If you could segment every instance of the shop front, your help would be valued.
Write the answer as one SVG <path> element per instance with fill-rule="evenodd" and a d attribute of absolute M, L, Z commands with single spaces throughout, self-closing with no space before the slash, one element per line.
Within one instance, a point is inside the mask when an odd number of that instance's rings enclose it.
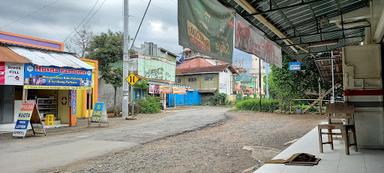
<path fill-rule="evenodd" d="M 77 103 L 76 105 L 77 90 L 85 90 L 90 89 L 92 80 L 92 69 L 77 69 L 69 67 L 41 66 L 30 64 L 26 64 L 25 71 L 24 88 L 26 91 L 27 100 L 36 100 L 39 112 L 43 120 L 45 119 L 47 115 L 53 115 L 55 120 L 55 124 L 68 124 L 71 126 L 76 125 L 77 111 Z"/>
<path fill-rule="evenodd" d="M 22 95 L 23 76 L 24 72 L 24 67 L 23 63 L 28 63 L 28 60 L 16 54 L 6 47 L 0 46 L 0 105 L 0 125 L 8 124 L 12 125 L 14 121 L 14 99 L 21 99 Z"/>
<path fill-rule="evenodd" d="M 24 74 L 22 98 L 21 100 L 15 100 L 16 106 L 21 104 L 22 100 L 33 100 L 35 100 L 41 117 L 43 121 L 48 117 L 53 117 L 55 123 L 51 126 L 73 126 L 77 124 L 77 116 L 78 112 L 77 107 L 77 97 L 78 91 L 82 91 L 91 90 L 93 81 L 92 80 L 92 69 L 93 67 L 75 57 L 71 54 L 44 50 L 16 47 L 10 47 L 11 50 L 31 61 L 30 63 L 24 64 Z"/>

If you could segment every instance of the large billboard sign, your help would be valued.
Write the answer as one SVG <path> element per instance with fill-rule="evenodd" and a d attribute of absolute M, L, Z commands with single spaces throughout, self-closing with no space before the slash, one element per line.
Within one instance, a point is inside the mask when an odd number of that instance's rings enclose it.
<path fill-rule="evenodd" d="M 233 44 L 234 22 L 234 11 L 227 8 L 217 1 L 205 0 L 178 0 L 178 17 L 179 39 L 179 44 L 182 46 L 212 57 L 231 63 L 232 62 Z"/>
<path fill-rule="evenodd" d="M 243 51 L 253 54 L 262 59 L 266 62 L 277 66 L 282 68 L 282 55 L 281 48 L 272 41 L 265 37 L 264 34 L 239 15 L 236 15 L 236 22 L 235 47 Z"/>
<path fill-rule="evenodd" d="M 91 87 L 92 83 L 92 70 L 84 69 L 78 69 L 67 67 L 43 66 L 36 65 L 32 64 L 26 64 L 24 71 L 25 78 L 24 79 L 24 84 L 27 86 L 59 86 L 64 88 L 68 86 L 73 87 Z"/>

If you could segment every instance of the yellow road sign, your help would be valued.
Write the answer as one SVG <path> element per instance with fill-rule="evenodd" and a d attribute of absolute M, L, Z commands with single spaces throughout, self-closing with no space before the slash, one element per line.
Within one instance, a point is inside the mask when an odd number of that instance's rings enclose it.
<path fill-rule="evenodd" d="M 135 85 L 136 83 L 139 79 L 135 74 L 131 73 L 126 79 L 131 86 Z"/>

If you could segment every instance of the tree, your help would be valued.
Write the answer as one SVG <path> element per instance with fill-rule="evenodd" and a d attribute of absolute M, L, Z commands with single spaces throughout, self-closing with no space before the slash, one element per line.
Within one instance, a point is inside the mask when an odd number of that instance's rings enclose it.
<path fill-rule="evenodd" d="M 93 33 L 87 29 L 85 28 L 84 28 L 80 30 L 75 30 L 75 34 L 74 36 L 70 38 L 68 43 L 66 43 L 66 47 L 69 51 L 74 52 L 80 57 L 84 57 L 87 56 L 87 51 L 88 51 L 90 47 L 90 43 L 93 37 Z"/>
<path fill-rule="evenodd" d="M 287 106 L 291 99 L 300 98 L 309 98 L 312 97 L 307 95 L 304 93 L 308 92 L 318 91 L 318 80 L 320 76 L 315 63 L 312 58 L 308 58 L 302 59 L 302 71 L 288 71 L 288 63 L 296 60 L 284 54 L 283 59 L 283 67 L 279 68 L 273 65 L 272 64 L 271 70 L 271 74 L 269 79 L 270 89 L 270 93 L 272 97 L 278 99 L 283 107 Z"/>
<path fill-rule="evenodd" d="M 100 35 L 93 36 L 90 42 L 88 50 L 90 59 L 98 60 L 99 64 L 99 71 L 102 78 L 107 84 L 111 84 L 114 89 L 114 109 L 116 115 L 116 94 L 118 87 L 122 86 L 122 81 L 123 71 L 121 67 L 113 67 L 112 64 L 118 61 L 122 60 L 123 54 L 123 35 L 121 32 L 117 32 L 107 31 L 109 32 L 98 34 Z"/>
<path fill-rule="evenodd" d="M 119 68 L 114 68 L 106 73 L 104 73 L 104 80 L 108 83 L 112 85 L 114 89 L 114 103 L 113 101 L 114 109 L 114 115 L 116 116 L 118 113 L 116 105 L 117 94 L 117 90 L 122 84 L 123 69 L 118 67 Z"/>

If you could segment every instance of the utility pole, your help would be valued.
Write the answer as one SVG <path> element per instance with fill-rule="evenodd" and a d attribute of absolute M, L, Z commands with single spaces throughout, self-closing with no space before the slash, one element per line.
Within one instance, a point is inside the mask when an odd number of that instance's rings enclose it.
<path fill-rule="evenodd" d="M 129 112 L 129 88 L 128 83 L 126 80 L 129 74 L 129 58 L 130 60 L 129 53 L 129 29 L 128 25 L 129 21 L 129 2 L 128 0 L 124 0 L 124 25 L 123 44 L 123 88 L 122 107 L 122 117 L 126 119 L 128 118 Z"/>

